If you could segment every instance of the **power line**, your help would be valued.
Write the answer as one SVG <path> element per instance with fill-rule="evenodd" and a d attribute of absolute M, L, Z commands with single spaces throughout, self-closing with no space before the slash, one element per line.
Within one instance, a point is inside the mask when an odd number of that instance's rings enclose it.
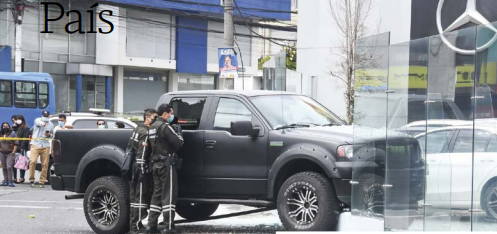
<path fill-rule="evenodd" d="M 164 9 L 158 10 L 159 9 L 148 8 L 144 5 L 130 4 L 132 3 L 124 4 L 115 3 L 111 5 L 126 7 L 133 6 L 137 9 L 145 9 L 146 11 L 153 12 L 166 13 L 178 16 L 187 16 L 191 18 L 210 20 L 219 22 L 223 22 L 224 20 L 223 18 L 211 16 L 207 16 L 198 14 L 190 13 L 186 12 L 189 11 L 194 12 L 199 10 L 195 8 L 181 7 L 185 10 L 168 9 Z M 293 26 L 280 26 L 270 25 L 258 23 L 248 22 L 249 25 L 257 27 L 273 29 L 277 30 L 295 32 L 297 31 L 297 27 Z M 242 25 L 246 22 L 238 20 L 235 20 L 235 23 Z M 157 3 L 156 0 L 141 0 L 150 3 Z M 169 1 L 171 0 L 166 0 Z M 259 18 L 261 17 L 256 17 Z"/>
<path fill-rule="evenodd" d="M 175 0 L 167 0 L 153 1 L 151 2 L 150 0 L 147 2 L 149 2 L 161 5 L 166 5 L 162 2 L 169 2 L 181 4 L 192 5 L 202 6 L 215 7 L 220 9 L 224 9 L 221 5 L 215 4 L 196 2 L 187 1 Z M 245 10 L 256 11 L 274 13 L 281 13 L 298 14 L 298 12 L 294 11 L 288 11 L 276 10 L 260 8 L 245 7 L 241 7 L 241 9 Z M 108 0 L 103 0 L 106 2 L 114 2 L 116 1 Z M 200 9 L 193 9 L 191 10 L 196 10 L 198 11 Z M 282 1 L 279 3 L 288 3 L 286 2 L 282 2 Z M 264 6 L 258 5 L 262 7 L 266 7 L 268 6 Z"/>
<path fill-rule="evenodd" d="M 208 29 L 191 26 L 187 25 L 183 25 L 175 23 L 170 23 L 164 22 L 157 20 L 148 19 L 146 18 L 136 17 L 131 14 L 132 15 L 128 14 L 126 16 L 120 15 L 113 15 L 109 17 L 115 17 L 127 19 L 131 19 L 144 22 L 148 22 L 152 24 L 159 25 L 164 25 L 172 27 L 180 28 L 184 28 L 192 30 L 208 32 L 220 34 L 222 34 L 225 32 L 218 30 Z M 277 42 L 275 43 L 274 41 L 290 41 L 294 42 L 297 40 L 293 39 L 286 38 L 268 37 L 264 37 L 257 33 L 256 33 L 249 27 L 250 31 L 251 31 L 259 37 L 261 37 L 270 41 L 276 44 L 278 44 Z M 244 37 L 252 38 L 256 36 L 254 36 L 249 34 L 236 34 L 237 36 Z M 38 25 L 42 25 L 44 24 L 40 24 Z"/>
<path fill-rule="evenodd" d="M 235 0 L 233 0 L 234 4 L 243 20 L 245 23 L 247 28 L 253 33 L 261 38 L 265 40 L 268 40 L 273 43 L 279 45 L 283 47 L 290 46 L 288 45 L 281 44 L 277 42 L 276 42 L 273 40 L 263 36 L 256 32 L 249 26 L 247 21 L 243 15 L 243 14 L 238 6 L 237 1 Z M 294 41 L 296 41 L 295 39 Z"/>

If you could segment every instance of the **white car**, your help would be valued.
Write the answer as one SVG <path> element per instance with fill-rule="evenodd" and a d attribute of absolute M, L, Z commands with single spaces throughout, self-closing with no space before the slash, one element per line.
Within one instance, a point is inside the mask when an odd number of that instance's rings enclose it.
<path fill-rule="evenodd" d="M 426 191 L 425 201 L 427 206 L 431 206 L 436 208 L 451 209 L 480 210 L 485 211 L 488 216 L 497 220 L 497 127 L 475 125 L 477 126 L 471 126 L 458 126 L 446 127 L 432 130 L 425 134 L 421 134 L 416 136 L 423 149 L 426 149 L 425 159 L 427 164 Z M 473 132 L 475 137 L 473 146 Z M 473 148 L 474 146 L 474 158 L 473 155 Z"/>
<path fill-rule="evenodd" d="M 58 124 L 58 115 L 63 114 L 67 116 L 66 125 L 72 126 L 75 129 L 97 129 L 97 120 L 104 120 L 106 123 L 106 128 L 109 129 L 114 128 L 115 124 L 119 122 L 124 124 L 125 128 L 136 128 L 137 124 L 127 119 L 103 114 L 111 111 L 100 109 L 90 109 L 91 112 L 85 113 L 87 112 L 77 112 L 73 113 L 69 112 L 51 115 L 50 120 L 56 127 Z"/>
<path fill-rule="evenodd" d="M 415 136 L 426 132 L 426 130 L 431 130 L 437 128 L 455 126 L 466 126 L 473 125 L 472 121 L 459 120 L 451 119 L 431 119 L 429 120 L 415 121 L 395 130 L 395 131 L 400 132 L 407 134 L 411 136 Z"/>

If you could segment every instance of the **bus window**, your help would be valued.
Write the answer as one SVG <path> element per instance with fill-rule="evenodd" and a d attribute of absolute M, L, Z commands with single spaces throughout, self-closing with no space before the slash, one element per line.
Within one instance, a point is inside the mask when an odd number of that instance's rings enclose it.
<path fill-rule="evenodd" d="M 15 105 L 16 107 L 25 108 L 36 108 L 37 106 L 36 87 L 36 83 L 32 82 L 26 82 L 16 81 L 15 84 Z"/>
<path fill-rule="evenodd" d="M 12 83 L 9 81 L 0 81 L 0 106 L 3 107 L 11 107 L 12 105 Z"/>
<path fill-rule="evenodd" d="M 46 83 L 39 83 L 38 85 L 39 95 L 38 93 L 39 104 L 39 108 L 42 109 L 46 108 L 48 105 L 49 100 L 48 97 L 49 97 L 48 84 Z"/>

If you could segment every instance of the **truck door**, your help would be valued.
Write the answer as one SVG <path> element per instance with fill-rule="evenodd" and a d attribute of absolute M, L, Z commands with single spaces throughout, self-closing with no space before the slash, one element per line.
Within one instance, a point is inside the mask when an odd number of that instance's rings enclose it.
<path fill-rule="evenodd" d="M 206 196 L 223 196 L 227 198 L 261 198 L 266 196 L 267 188 L 267 149 L 268 133 L 259 117 L 254 110 L 241 99 L 236 97 L 215 97 L 213 99 L 205 133 L 204 150 L 204 162 L 203 177 Z M 259 127 L 260 131 L 259 136 L 254 137 L 250 136 L 233 136 L 230 132 L 230 125 L 232 121 L 251 121 L 254 127 Z"/>
<path fill-rule="evenodd" d="M 182 128 L 183 132 L 184 144 L 178 153 L 183 160 L 182 167 L 179 171 L 179 195 L 182 196 L 188 194 L 189 196 L 202 195 L 204 186 L 201 180 L 203 163 L 203 143 L 204 139 L 206 116 L 207 118 L 211 97 L 186 97 L 178 96 L 173 98 L 172 98 L 170 103 L 172 106 L 178 119 L 178 123 Z"/>

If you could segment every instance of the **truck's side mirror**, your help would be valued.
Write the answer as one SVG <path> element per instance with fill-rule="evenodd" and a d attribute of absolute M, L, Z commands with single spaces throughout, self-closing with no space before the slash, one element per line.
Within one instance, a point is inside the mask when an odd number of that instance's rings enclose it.
<path fill-rule="evenodd" d="M 235 122 L 231 122 L 230 131 L 232 135 L 237 136 L 257 136 L 259 133 L 260 129 L 258 128 L 254 128 L 252 125 L 251 121 L 233 121 Z"/>

